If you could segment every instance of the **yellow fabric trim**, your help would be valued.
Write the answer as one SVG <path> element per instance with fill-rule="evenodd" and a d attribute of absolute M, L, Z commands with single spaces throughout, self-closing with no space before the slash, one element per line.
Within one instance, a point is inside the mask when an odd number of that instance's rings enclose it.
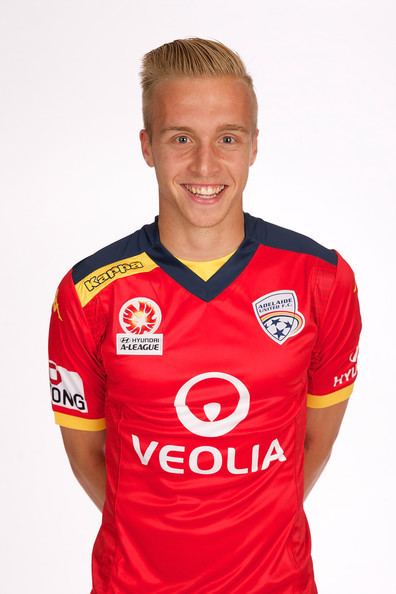
<path fill-rule="evenodd" d="M 112 282 L 118 279 L 143 272 L 148 272 L 159 266 L 144 252 L 134 256 L 111 263 L 104 266 L 93 271 L 77 283 L 75 287 L 81 303 L 83 307 L 104 288 L 108 286 Z"/>
<path fill-rule="evenodd" d="M 217 272 L 226 261 L 234 254 L 236 250 L 235 250 L 230 253 L 222 257 L 208 261 L 194 261 L 178 258 L 181 262 L 187 266 L 196 274 L 206 281 Z"/>
<path fill-rule="evenodd" d="M 322 408 L 330 406 L 343 401 L 350 397 L 354 386 L 354 382 L 344 388 L 328 394 L 322 395 L 314 395 L 307 392 L 307 407 L 312 408 Z"/>
<path fill-rule="evenodd" d="M 55 423 L 62 426 L 75 429 L 90 431 L 97 431 L 101 430 L 106 429 L 106 422 L 105 418 L 91 419 L 86 419 L 54 411 Z"/>

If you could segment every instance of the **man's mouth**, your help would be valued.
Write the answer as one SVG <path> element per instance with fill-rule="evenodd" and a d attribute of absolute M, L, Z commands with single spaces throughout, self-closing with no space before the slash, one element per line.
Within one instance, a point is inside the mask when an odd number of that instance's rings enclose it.
<path fill-rule="evenodd" d="M 209 185 L 187 184 L 181 184 L 189 193 L 198 198 L 205 200 L 209 200 L 215 198 L 221 194 L 227 186 L 223 184 L 217 185 Z"/>

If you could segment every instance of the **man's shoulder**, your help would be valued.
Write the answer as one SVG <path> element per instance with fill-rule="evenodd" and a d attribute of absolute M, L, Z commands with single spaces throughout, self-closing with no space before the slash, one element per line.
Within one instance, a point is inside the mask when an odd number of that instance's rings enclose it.
<path fill-rule="evenodd" d="M 153 223 L 144 225 L 130 234 L 119 239 L 101 248 L 74 264 L 71 269 L 71 273 L 75 284 L 86 278 L 86 277 L 99 271 L 106 273 L 106 269 L 115 267 L 118 265 L 131 266 L 137 268 L 142 264 L 139 261 L 139 256 L 144 257 L 145 250 L 148 246 L 150 236 L 152 231 Z"/>
<path fill-rule="evenodd" d="M 336 266 L 338 262 L 338 255 L 336 249 L 328 248 L 312 238 L 299 232 L 273 223 L 245 212 L 248 235 L 254 240 L 260 244 L 279 249 L 286 250 L 297 253 L 301 253 L 313 256 Z"/>

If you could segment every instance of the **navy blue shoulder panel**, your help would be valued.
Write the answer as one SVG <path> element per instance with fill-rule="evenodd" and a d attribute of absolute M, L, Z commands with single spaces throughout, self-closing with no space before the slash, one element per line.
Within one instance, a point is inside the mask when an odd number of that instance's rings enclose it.
<path fill-rule="evenodd" d="M 193 282 L 200 284 L 207 291 L 208 286 L 212 286 L 212 292 L 219 289 L 216 284 L 219 279 L 226 282 L 222 277 L 226 278 L 226 272 L 234 274 L 237 270 L 245 266 L 255 251 L 254 245 L 261 244 L 276 248 L 312 255 L 332 264 L 337 265 L 338 256 L 335 250 L 326 248 L 309 237 L 289 229 L 274 224 L 244 212 L 245 226 L 245 238 L 240 247 L 225 266 L 208 281 L 204 281 L 198 277 L 169 253 L 160 242 L 158 227 L 158 214 L 155 218 L 155 221 L 142 227 L 131 234 L 108 245 L 75 264 L 72 269 L 72 276 L 75 284 L 97 269 L 120 260 L 133 257 L 140 253 L 145 252 L 155 261 L 166 269 L 172 269 L 177 265 L 180 269 L 177 273 L 181 276 L 187 276 Z"/>
<path fill-rule="evenodd" d="M 261 244 L 276 248 L 312 255 L 332 264 L 337 265 L 338 259 L 337 252 L 333 249 L 328 249 L 311 238 L 295 231 L 282 227 L 246 213 L 245 216 L 248 231 L 251 237 Z"/>
<path fill-rule="evenodd" d="M 75 284 L 97 269 L 117 261 L 135 256 L 140 253 L 147 250 L 150 244 L 149 238 L 153 235 L 153 229 L 154 223 L 145 225 L 131 234 L 112 243 L 106 246 L 75 264 L 72 268 L 72 276 Z"/>

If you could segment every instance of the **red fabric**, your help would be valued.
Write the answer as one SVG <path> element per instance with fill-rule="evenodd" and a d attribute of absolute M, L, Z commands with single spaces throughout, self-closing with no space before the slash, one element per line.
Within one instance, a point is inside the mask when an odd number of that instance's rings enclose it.
<path fill-rule="evenodd" d="M 70 273 L 61 281 L 58 296 L 60 318 L 55 310 L 52 314 L 49 344 L 50 359 L 57 365 L 81 375 L 88 413 L 54 404 L 53 410 L 82 418 L 106 418 L 106 498 L 101 527 L 95 541 L 92 558 L 93 594 L 159 593 L 164 594 L 317 594 L 311 554 L 311 537 L 303 506 L 303 465 L 307 391 L 319 395 L 334 392 L 334 376 L 341 375 L 358 343 L 361 323 L 353 272 L 339 254 L 338 267 L 312 256 L 260 245 L 247 267 L 220 295 L 207 303 L 188 292 L 159 267 L 149 272 L 117 279 L 81 309 Z M 118 315 L 125 302 L 143 296 L 158 305 L 163 319 L 155 333 L 163 335 L 163 355 L 116 355 L 116 335 L 123 332 Z M 270 292 L 294 290 L 304 322 L 303 329 L 280 344 L 268 336 L 254 311 L 253 302 Z M 179 392 L 183 385 L 200 374 L 213 374 L 198 381 L 187 392 L 185 404 L 193 416 L 188 417 Z M 198 433 L 226 418 L 219 435 Z M 245 405 L 236 422 L 232 416 L 241 400 Z M 350 377 L 341 387 L 351 384 L 355 377 Z"/>
<path fill-rule="evenodd" d="M 327 394 L 345 387 L 353 383 L 357 376 L 357 368 L 356 363 L 358 342 L 362 326 L 358 297 L 358 293 L 354 274 L 350 266 L 343 258 L 338 251 L 338 264 L 335 278 L 324 268 L 318 268 L 315 295 L 315 302 L 319 304 L 320 312 L 318 322 L 320 329 L 312 355 L 308 378 L 308 392 L 315 395 Z"/>

